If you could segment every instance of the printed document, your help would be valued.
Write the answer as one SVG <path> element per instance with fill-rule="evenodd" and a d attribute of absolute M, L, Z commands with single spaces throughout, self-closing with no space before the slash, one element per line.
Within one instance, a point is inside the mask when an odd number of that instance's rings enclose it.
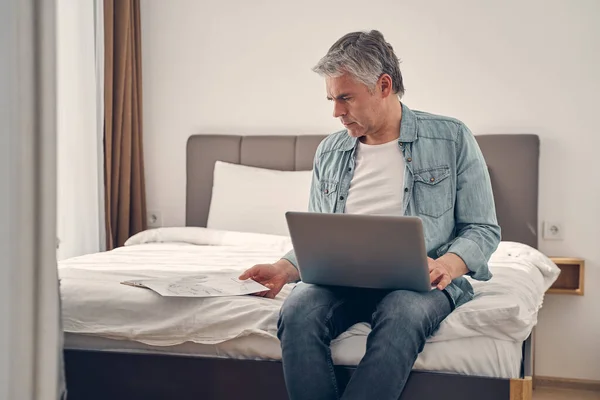
<path fill-rule="evenodd" d="M 196 275 L 187 277 L 152 279 L 131 280 L 120 282 L 125 285 L 150 289 L 163 296 L 168 297 L 208 297 L 235 296 L 251 294 L 270 290 L 268 288 L 250 279 L 242 281 L 233 276 L 219 276 Z"/>

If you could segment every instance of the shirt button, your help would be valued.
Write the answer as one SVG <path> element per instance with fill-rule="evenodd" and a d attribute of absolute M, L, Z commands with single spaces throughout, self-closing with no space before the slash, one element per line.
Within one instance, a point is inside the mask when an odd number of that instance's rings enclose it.
<path fill-rule="evenodd" d="M 434 176 L 433 178 L 432 176 L 430 179 L 430 182 L 434 182 L 435 180 Z"/>
<path fill-rule="evenodd" d="M 339 200 L 340 198 L 340 200 L 344 200 L 344 196 L 340 196 Z"/>
<path fill-rule="evenodd" d="M 352 168 L 350 166 L 348 169 L 348 172 L 351 172 Z"/>
<path fill-rule="evenodd" d="M 403 143 L 401 142 L 398 144 L 401 146 L 403 146 Z"/>
<path fill-rule="evenodd" d="M 404 188 L 404 191 L 405 193 L 409 191 L 409 189 L 408 188 Z"/>
<path fill-rule="evenodd" d="M 413 159 L 409 157 L 408 159 L 407 157 L 407 162 L 411 162 L 412 160 Z"/>
<path fill-rule="evenodd" d="M 327 194 L 329 193 L 329 190 L 327 189 L 325 189 L 324 193 Z"/>

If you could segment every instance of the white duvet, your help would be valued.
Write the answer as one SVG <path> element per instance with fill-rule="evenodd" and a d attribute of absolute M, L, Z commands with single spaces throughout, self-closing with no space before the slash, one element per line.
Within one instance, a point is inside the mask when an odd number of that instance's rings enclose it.
<path fill-rule="evenodd" d="M 213 344 L 248 335 L 276 337 L 276 324 L 280 307 L 294 285 L 287 285 L 274 300 L 251 296 L 242 296 L 219 298 L 164 298 L 149 290 L 122 285 L 118 282 L 130 279 L 187 275 L 192 273 L 237 275 L 254 264 L 277 261 L 292 246 L 289 237 L 258 234 L 230 232 L 188 227 L 184 228 L 164 228 L 146 231 L 131 238 L 124 247 L 108 252 L 73 258 L 59 263 L 59 271 L 63 311 L 64 328 L 66 332 L 93 335 L 114 339 L 130 340 L 156 346 L 168 346 L 189 342 Z M 558 276 L 559 269 L 540 252 L 526 245 L 503 241 L 488 263 L 494 276 L 489 282 L 472 281 L 476 298 L 457 309 L 441 324 L 440 329 L 428 341 L 435 342 L 480 336 L 519 342 L 525 340 L 537 322 L 537 313 L 542 304 L 544 293 Z M 369 331 L 369 324 L 356 324 L 336 340 L 341 340 L 353 335 L 366 335 Z"/>

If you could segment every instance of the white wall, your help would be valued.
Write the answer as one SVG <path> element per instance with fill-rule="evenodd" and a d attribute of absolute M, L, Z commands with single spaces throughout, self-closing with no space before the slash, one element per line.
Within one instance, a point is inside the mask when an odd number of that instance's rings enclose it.
<path fill-rule="evenodd" d="M 404 101 L 409 107 L 460 118 L 477 134 L 502 133 L 535 133 L 541 136 L 540 219 L 563 222 L 565 240 L 558 242 L 540 241 L 540 247 L 546 254 L 584 257 L 587 262 L 585 297 L 549 295 L 541 312 L 537 330 L 536 375 L 600 380 L 600 263 L 600 176 L 597 159 L 600 147 L 597 117 L 600 62 L 600 3 L 596 0 L 513 0 L 501 2 L 488 0 L 370 1 L 348 0 L 344 3 L 309 0 L 290 2 L 276 0 L 223 2 L 184 0 L 165 2 L 143 0 L 142 9 L 145 149 L 148 209 L 162 211 L 163 225 L 184 225 L 185 185 L 185 143 L 189 135 L 203 133 L 264 134 L 325 134 L 341 128 L 331 116 L 331 106 L 325 100 L 324 82 L 309 70 L 335 40 L 349 31 L 375 28 L 381 30 L 399 55 L 407 92 Z"/>

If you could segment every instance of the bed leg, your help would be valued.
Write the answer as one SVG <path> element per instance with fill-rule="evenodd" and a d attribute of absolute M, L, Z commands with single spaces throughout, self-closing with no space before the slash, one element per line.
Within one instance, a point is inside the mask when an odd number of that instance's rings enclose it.
<path fill-rule="evenodd" d="M 522 379 L 510 379 L 510 400 L 532 400 L 532 378 L 528 376 Z"/>

